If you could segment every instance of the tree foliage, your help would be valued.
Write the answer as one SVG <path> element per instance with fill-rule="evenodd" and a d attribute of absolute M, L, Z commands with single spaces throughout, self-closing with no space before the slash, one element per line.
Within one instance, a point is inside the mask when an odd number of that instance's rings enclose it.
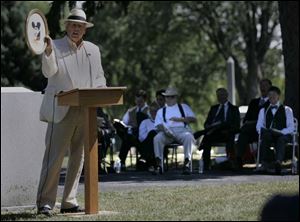
<path fill-rule="evenodd" d="M 128 88 L 126 95 L 126 106 L 132 106 L 134 102 L 134 93 L 139 89 L 146 89 L 153 100 L 156 90 L 170 86 L 174 86 L 178 88 L 182 95 L 183 102 L 186 102 L 193 106 L 196 113 L 207 113 L 209 104 L 215 101 L 213 83 L 222 82 L 218 78 L 220 73 L 224 73 L 222 78 L 224 83 L 225 69 L 225 64 L 220 57 L 215 51 L 211 45 L 206 44 L 204 36 L 198 32 L 189 32 L 189 24 L 177 16 L 178 5 L 171 2 L 140 2 L 130 4 L 127 10 L 127 15 L 120 16 L 120 11 L 116 3 L 108 3 L 104 6 L 105 10 L 95 16 L 93 21 L 102 21 L 95 24 L 95 30 L 99 30 L 99 32 L 91 30 L 87 37 L 95 42 L 99 42 L 103 58 L 102 62 L 106 72 L 108 81 L 111 85 L 126 85 Z M 200 122 L 206 117 L 199 114 Z"/>
<path fill-rule="evenodd" d="M 1 86 L 26 86 L 35 90 L 40 90 L 44 88 L 47 81 L 41 76 L 40 65 L 40 59 L 29 51 L 26 44 L 24 32 L 25 27 L 24 25 L 26 16 L 31 9 L 28 4 L 18 1 L 1 1 Z"/>
<path fill-rule="evenodd" d="M 216 49 L 223 57 L 226 61 L 230 56 L 235 60 L 236 81 L 236 85 L 241 104 L 246 104 L 254 97 L 258 94 L 258 83 L 261 78 L 266 77 L 271 77 L 275 70 L 265 64 L 266 56 L 273 56 L 272 62 L 279 63 L 281 58 L 279 50 L 274 49 L 275 53 L 271 55 L 267 54 L 272 40 L 276 40 L 276 35 L 275 30 L 278 26 L 278 17 L 277 2 L 266 2 L 262 1 L 232 2 L 221 1 L 219 2 L 187 2 L 182 5 L 182 16 L 194 25 L 195 29 L 202 30 L 208 35 L 211 42 L 215 45 Z"/>
<path fill-rule="evenodd" d="M 154 99 L 155 91 L 170 86 L 178 87 L 183 102 L 188 103 L 198 115 L 199 124 L 195 127 L 200 128 L 205 118 L 210 105 L 216 102 L 215 90 L 221 86 L 226 86 L 226 61 L 230 55 L 235 59 L 236 83 L 239 99 L 238 105 L 245 104 L 253 97 L 257 95 L 257 83 L 260 78 L 267 77 L 281 81 L 282 76 L 280 64 L 281 58 L 280 47 L 270 47 L 272 41 L 280 45 L 280 40 L 275 32 L 278 22 L 277 4 L 273 2 L 200 2 L 172 1 L 155 2 L 117 1 L 110 2 L 104 1 L 85 1 L 82 6 L 86 12 L 89 21 L 94 23 L 95 27 L 89 29 L 85 38 L 99 46 L 102 54 L 102 63 L 109 86 L 128 86 L 125 98 L 125 106 L 119 106 L 109 109 L 113 117 L 120 118 L 126 108 L 134 104 L 134 92 L 139 89 L 146 89 L 149 94 L 149 102 Z M 41 73 L 40 57 L 31 55 L 27 47 L 23 36 L 25 17 L 32 7 L 32 3 L 26 2 L 14 2 L 7 1 L 1 3 L 1 85 L 24 85 L 35 90 L 42 90 L 46 82 Z M 43 2 L 48 8 L 44 10 L 47 18 L 51 38 L 58 38 L 63 36 L 63 21 L 70 9 L 76 5 L 76 1 L 54 1 L 49 3 Z"/>

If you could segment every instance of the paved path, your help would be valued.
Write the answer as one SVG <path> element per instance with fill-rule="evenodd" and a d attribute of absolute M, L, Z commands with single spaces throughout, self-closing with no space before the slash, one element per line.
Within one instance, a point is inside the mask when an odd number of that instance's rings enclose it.
<path fill-rule="evenodd" d="M 130 191 L 132 190 L 143 189 L 165 187 L 191 186 L 212 185 L 216 185 L 221 183 L 225 184 L 238 183 L 248 183 L 274 181 L 283 181 L 295 180 L 299 181 L 299 175 L 291 175 L 290 172 L 285 171 L 282 175 L 259 175 L 254 173 L 252 169 L 247 169 L 242 174 L 235 173 L 228 171 L 211 171 L 206 174 L 199 174 L 195 172 L 190 175 L 182 175 L 180 170 L 171 170 L 167 172 L 162 175 L 153 175 L 148 172 L 139 172 L 133 171 L 121 172 L 120 174 L 112 173 L 105 175 L 99 175 L 99 188 L 100 192 L 121 191 Z M 84 180 L 82 177 L 79 187 L 79 192 L 84 192 Z M 63 186 L 63 180 L 62 178 L 59 188 L 59 192 L 62 192 Z"/>

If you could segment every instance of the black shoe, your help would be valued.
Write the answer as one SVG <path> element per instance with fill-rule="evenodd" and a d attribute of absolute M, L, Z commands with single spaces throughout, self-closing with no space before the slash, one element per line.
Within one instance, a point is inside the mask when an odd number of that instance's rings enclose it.
<path fill-rule="evenodd" d="M 63 213 L 77 213 L 84 212 L 86 211 L 78 206 L 75 207 L 66 209 L 61 209 L 60 212 Z"/>
<path fill-rule="evenodd" d="M 152 175 L 158 175 L 158 174 L 162 175 L 162 170 L 161 166 L 157 166 L 153 172 L 152 171 Z"/>
<path fill-rule="evenodd" d="M 123 163 L 121 163 L 121 172 L 125 172 L 126 170 L 126 165 Z"/>
<path fill-rule="evenodd" d="M 38 208 L 37 214 L 42 214 L 49 217 L 52 216 L 50 212 L 52 210 L 50 208 L 46 207 L 40 207 L 42 208 Z"/>
<path fill-rule="evenodd" d="M 243 170 L 243 163 L 241 158 L 237 158 L 237 159 L 231 162 L 231 166 L 233 171 L 239 171 Z"/>
<path fill-rule="evenodd" d="M 210 171 L 211 169 L 211 167 L 207 165 L 204 164 L 204 168 L 203 166 L 204 171 Z"/>
<path fill-rule="evenodd" d="M 186 159 L 185 157 L 184 166 L 189 167 L 190 165 L 190 161 L 187 157 Z"/>
<path fill-rule="evenodd" d="M 190 166 L 191 162 L 189 161 L 190 160 L 186 158 L 184 162 L 183 171 L 183 173 L 181 174 L 186 175 L 190 175 L 191 174 L 190 170 Z"/>
<path fill-rule="evenodd" d="M 263 162 L 259 167 L 254 169 L 254 172 L 257 173 L 261 174 L 265 174 L 269 172 L 269 163 L 265 162 Z"/>
<path fill-rule="evenodd" d="M 280 161 L 276 161 L 275 164 L 275 174 L 280 175 L 281 175 L 281 165 Z"/>
<path fill-rule="evenodd" d="M 188 167 L 184 167 L 183 170 L 182 174 L 185 175 L 191 175 L 190 168 Z"/>

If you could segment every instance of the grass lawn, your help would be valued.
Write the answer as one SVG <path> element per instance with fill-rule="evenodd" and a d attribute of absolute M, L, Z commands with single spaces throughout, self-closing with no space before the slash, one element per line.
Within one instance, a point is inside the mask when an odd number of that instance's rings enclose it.
<path fill-rule="evenodd" d="M 135 220 L 139 221 L 144 220 L 155 220 L 159 221 L 168 220 L 239 220 L 244 221 L 255 220 L 259 220 L 261 209 L 267 199 L 273 195 L 278 193 L 293 194 L 299 193 L 299 180 L 293 181 L 282 181 L 276 182 L 272 181 L 251 183 L 227 184 L 202 185 L 170 188 L 160 187 L 135 191 L 137 192 L 130 191 L 108 192 L 100 193 L 99 203 L 101 211 L 106 211 L 119 212 L 116 214 L 74 217 L 58 215 L 49 218 L 39 215 L 37 217 L 34 210 L 19 213 L 1 213 L 1 220 L 92 220 Z M 84 200 L 83 195 L 79 195 L 80 206 L 84 206 Z M 55 208 L 55 212 L 60 211 Z"/>

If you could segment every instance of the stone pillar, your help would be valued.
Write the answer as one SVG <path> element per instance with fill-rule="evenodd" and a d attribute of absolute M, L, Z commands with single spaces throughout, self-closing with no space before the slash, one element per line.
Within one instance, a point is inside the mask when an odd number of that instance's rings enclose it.
<path fill-rule="evenodd" d="M 46 131 L 47 124 L 39 120 L 39 111 L 43 96 L 40 92 L 36 92 L 20 87 L 1 87 L 1 208 L 19 206 L 35 205 L 38 185 L 41 168 L 42 160 L 45 148 L 45 144 L 44 140 Z"/>
<path fill-rule="evenodd" d="M 228 100 L 234 105 L 236 105 L 235 88 L 235 76 L 234 61 L 232 57 L 229 57 L 227 61 L 227 88 L 229 95 Z"/>

